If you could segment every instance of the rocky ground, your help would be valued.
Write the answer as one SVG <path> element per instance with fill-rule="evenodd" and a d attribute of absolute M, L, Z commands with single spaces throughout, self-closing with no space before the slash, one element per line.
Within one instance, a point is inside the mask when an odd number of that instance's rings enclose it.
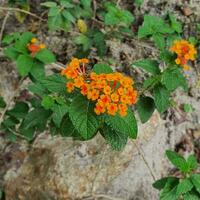
<path fill-rule="evenodd" d="M 200 78 L 200 61 L 197 60 L 194 67 L 186 73 L 190 87 L 189 94 L 185 94 L 182 90 L 177 91 L 174 95 L 175 100 L 179 106 L 170 109 L 161 116 L 155 112 L 149 122 L 144 125 L 139 124 L 139 138 L 135 141 L 130 141 L 126 147 L 122 152 L 113 152 L 106 144 L 100 135 L 89 141 L 85 142 L 74 141 L 71 139 L 64 139 L 60 137 L 51 137 L 46 132 L 41 134 L 32 144 L 28 144 L 24 141 L 19 140 L 15 143 L 10 142 L 5 138 L 5 133 L 1 133 L 0 137 L 0 187 L 3 186 L 6 194 L 6 200 L 44 200 L 91 199 L 152 200 L 158 200 L 158 193 L 152 186 L 153 181 L 170 173 L 176 173 L 164 156 L 165 149 L 174 149 L 184 155 L 195 153 L 200 163 L 200 89 L 197 83 Z M 196 0 L 190 1 L 181 0 L 177 1 L 170 0 L 166 1 L 162 0 L 146 0 L 141 8 L 135 8 L 133 13 L 139 23 L 141 17 L 146 13 L 156 14 L 160 15 L 165 14 L 169 11 L 175 14 L 178 19 L 184 23 L 185 37 L 192 36 L 200 37 L 196 33 L 194 27 L 196 23 L 200 23 L 200 1 Z M 107 59 L 112 57 L 114 61 L 113 67 L 136 76 L 136 72 L 129 71 L 128 65 L 135 60 L 146 57 L 155 57 L 157 53 L 145 46 L 134 41 L 126 41 L 122 43 L 116 40 L 111 40 L 107 42 L 109 46 L 109 53 Z M 17 98 L 23 98 L 27 95 L 26 88 L 26 81 L 18 91 L 19 78 L 15 70 L 15 65 L 3 56 L 1 48 L 0 50 L 0 67 L 1 71 L 0 76 L 0 93 L 8 102 L 16 90 L 17 90 Z M 56 54 L 64 65 L 74 53 L 72 42 L 67 39 L 67 36 L 63 36 L 57 33 L 48 33 L 44 26 L 38 29 L 38 35 Z M 34 23 L 30 18 L 23 24 L 18 23 L 12 15 L 7 20 L 4 32 L 10 33 L 16 30 L 20 31 L 34 29 Z M 182 108 L 185 103 L 192 104 L 195 110 L 191 113 L 185 113 Z M 5 12 L 0 12 L 0 22 L 2 22 L 5 16 Z M 127 1 L 121 1 L 120 4 L 125 7 L 129 5 Z M 37 3 L 37 1 L 31 1 L 31 4 Z M 34 11 L 36 12 L 40 9 L 39 7 Z M 0 1 L 4 5 L 5 1 Z"/>

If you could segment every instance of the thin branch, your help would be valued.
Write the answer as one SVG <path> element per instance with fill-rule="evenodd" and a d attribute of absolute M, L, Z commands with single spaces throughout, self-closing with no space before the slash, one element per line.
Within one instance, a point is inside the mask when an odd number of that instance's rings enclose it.
<path fill-rule="evenodd" d="M 10 14 L 10 12 L 9 10 L 6 14 L 6 15 L 3 21 L 0 33 L 0 45 L 1 47 L 1 43 L 3 35 L 3 34 L 7 20 Z"/>
<path fill-rule="evenodd" d="M 52 68 L 54 68 L 60 70 L 62 70 L 66 68 L 62 65 L 64 64 L 58 63 L 53 63 L 48 65 Z"/>
<path fill-rule="evenodd" d="M 31 12 L 18 8 L 14 8 L 4 7 L 0 7 L 0 10 L 11 11 L 17 12 L 21 12 L 29 15 L 36 18 L 41 20 L 42 21 L 46 21 L 46 20 Z"/>
<path fill-rule="evenodd" d="M 93 195 L 95 191 L 95 186 L 94 188 L 96 180 L 100 172 L 104 158 L 107 151 L 107 145 L 104 150 L 100 161 L 99 164 L 97 171 L 95 175 L 95 177 L 92 183 L 91 192 Z"/>
<path fill-rule="evenodd" d="M 151 175 L 153 180 L 156 181 L 157 180 L 153 172 L 153 171 L 148 163 L 148 161 L 146 159 L 143 151 L 140 147 L 136 142 L 133 142 L 137 149 L 139 154 L 147 167 L 150 173 L 150 175 Z"/>
<path fill-rule="evenodd" d="M 84 197 L 81 199 L 88 200 L 92 200 L 102 198 L 109 200 L 122 200 L 124 199 L 114 197 L 104 194 L 94 194 L 86 197 Z"/>
<path fill-rule="evenodd" d="M 7 102 L 7 104 L 2 113 L 0 117 L 0 125 L 2 123 L 6 112 L 8 110 L 11 103 L 19 91 L 20 87 L 22 83 L 25 78 L 21 78 L 18 84 L 18 85 L 17 89 L 13 92 L 13 94 Z"/>

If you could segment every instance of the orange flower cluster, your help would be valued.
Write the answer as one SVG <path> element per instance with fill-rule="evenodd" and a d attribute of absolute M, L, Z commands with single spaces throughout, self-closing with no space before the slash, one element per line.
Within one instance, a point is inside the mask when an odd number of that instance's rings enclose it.
<path fill-rule="evenodd" d="M 88 59 L 78 59 L 74 58 L 67 67 L 66 69 L 62 70 L 61 74 L 65 76 L 72 81 L 67 82 L 66 86 L 68 92 L 72 92 L 76 88 L 80 89 L 81 94 L 85 96 L 92 101 L 96 101 L 94 112 L 98 115 L 105 113 L 110 115 L 114 115 L 118 113 L 122 116 L 124 116 L 127 114 L 128 106 L 136 103 L 137 97 L 137 91 L 133 87 L 133 80 L 130 78 L 120 73 L 116 72 L 108 74 L 97 74 L 94 72 L 92 72 L 88 75 L 86 75 L 86 70 L 84 65 L 88 63 Z"/>
<path fill-rule="evenodd" d="M 196 49 L 195 49 L 194 45 L 190 44 L 188 41 L 184 40 L 178 40 L 177 42 L 176 40 L 170 50 L 178 55 L 177 56 L 177 57 L 175 61 L 176 63 L 177 64 L 182 66 L 184 70 L 188 70 L 189 68 L 188 64 L 187 64 L 189 60 L 193 61 L 195 60 L 195 56 L 197 53 Z"/>
<path fill-rule="evenodd" d="M 30 52 L 32 57 L 34 57 L 36 53 L 40 51 L 42 49 L 46 48 L 46 45 L 44 44 L 39 44 L 37 39 L 36 38 L 32 38 L 30 42 L 31 43 L 28 43 L 27 47 L 29 51 Z"/>

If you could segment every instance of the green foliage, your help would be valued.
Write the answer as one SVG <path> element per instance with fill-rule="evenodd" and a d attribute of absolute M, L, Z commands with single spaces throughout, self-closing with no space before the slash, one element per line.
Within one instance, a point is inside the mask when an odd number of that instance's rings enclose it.
<path fill-rule="evenodd" d="M 108 74 L 113 72 L 114 71 L 110 68 L 111 67 L 105 64 L 95 64 L 92 70 L 93 71 L 97 74 L 105 73 Z"/>
<path fill-rule="evenodd" d="M 40 4 L 42 5 L 49 8 L 48 17 L 48 25 L 49 29 L 53 31 L 57 30 L 61 30 L 68 31 L 73 24 L 75 24 L 76 20 L 82 17 L 85 18 L 89 18 L 92 16 L 91 1 L 92 0 L 81 0 L 76 3 L 75 4 L 72 0 L 64 1 L 66 0 L 62 0 L 58 3 L 52 1 L 48 1 Z"/>
<path fill-rule="evenodd" d="M 194 107 L 190 104 L 184 104 L 183 107 L 184 112 L 189 113 L 193 113 L 191 112 L 195 111 Z"/>
<path fill-rule="evenodd" d="M 137 110 L 140 117 L 142 123 L 143 123 L 147 122 L 152 115 L 155 109 L 155 105 L 154 100 L 150 97 L 141 96 L 138 101 L 136 105 Z"/>
<path fill-rule="evenodd" d="M 159 85 L 155 87 L 153 91 L 153 93 L 155 104 L 156 107 L 159 112 L 162 113 L 165 111 L 166 111 L 170 104 L 169 97 L 170 97 L 169 95 L 169 91 L 164 87 Z"/>
<path fill-rule="evenodd" d="M 174 32 L 172 28 L 166 23 L 165 22 L 161 17 L 149 15 L 145 15 L 144 18 L 143 26 L 139 27 L 138 36 L 139 38 L 148 37 L 146 36 L 151 36 L 158 33 L 163 34 L 170 34 Z"/>
<path fill-rule="evenodd" d="M 153 184 L 153 187 L 161 191 L 160 194 L 160 200 L 178 200 L 182 199 L 187 200 L 191 200 L 199 199 L 200 197 L 200 175 L 198 174 L 193 173 L 193 172 L 197 167 L 197 160 L 194 155 L 190 155 L 187 160 L 182 156 L 176 153 L 177 152 L 169 151 L 170 150 L 166 151 L 166 154 L 168 158 L 174 166 L 178 168 L 183 174 L 183 178 L 171 177 L 169 177 L 163 178 L 157 181 Z"/>
<path fill-rule="evenodd" d="M 27 46 L 28 44 L 35 35 L 29 32 L 25 32 L 20 35 L 19 33 L 12 34 L 7 36 L 3 39 L 4 44 L 9 45 L 4 49 L 4 53 L 7 57 L 16 62 L 17 69 L 20 75 L 23 76 L 31 75 L 36 79 L 45 77 L 44 76 L 44 64 L 55 62 L 55 57 L 52 52 L 46 49 L 39 50 L 34 56 L 29 52 Z"/>
<path fill-rule="evenodd" d="M 0 108 L 5 108 L 6 107 L 6 103 L 3 98 L 3 97 L 0 96 Z"/>
<path fill-rule="evenodd" d="M 168 15 L 168 20 L 164 20 L 163 18 L 157 16 L 147 15 L 144 16 L 144 21 L 142 25 L 142 26 L 139 27 L 138 36 L 139 38 L 152 37 L 156 47 L 161 50 L 165 50 L 166 45 L 167 46 L 169 46 L 172 44 L 167 44 L 167 42 L 165 42 L 171 38 L 173 38 L 172 41 L 174 41 L 176 36 L 176 39 L 182 31 L 182 27 L 181 23 L 177 21 L 175 17 L 171 14 Z"/>
<path fill-rule="evenodd" d="M 99 122 L 97 116 L 94 114 L 93 109 L 93 104 L 84 97 L 82 95 L 80 96 L 76 96 L 70 106 L 69 111 L 69 115 L 72 122 L 74 126 L 78 131 L 83 138 L 85 139 L 89 139 L 93 137 L 96 134 L 99 127 Z"/>
<path fill-rule="evenodd" d="M 162 75 L 162 79 L 161 81 L 169 91 L 173 91 L 179 87 L 181 87 L 185 90 L 187 91 L 187 84 L 186 80 L 181 71 L 180 68 L 176 67 L 171 67 L 173 68 L 169 68 L 164 71 Z"/>
<path fill-rule="evenodd" d="M 134 17 L 133 16 L 129 11 L 119 8 L 114 4 L 110 3 L 106 3 L 105 6 L 107 11 L 104 18 L 104 21 L 106 25 L 115 26 L 113 25 L 129 27 L 132 23 L 134 21 Z"/>
<path fill-rule="evenodd" d="M 139 60 L 133 63 L 132 67 L 139 67 L 148 72 L 154 75 L 158 74 L 160 73 L 159 64 L 156 60 L 144 59 L 143 60 Z"/>
<path fill-rule="evenodd" d="M 134 115 L 132 111 L 129 108 L 128 113 L 125 117 L 120 117 L 118 114 L 114 116 L 111 116 L 109 115 L 105 117 L 105 123 L 109 126 L 114 130 L 118 132 L 126 135 L 131 138 L 136 139 L 138 130 L 137 125 L 137 123 Z"/>
<path fill-rule="evenodd" d="M 107 49 L 107 47 L 105 41 L 105 34 L 103 34 L 100 30 L 96 29 L 90 29 L 89 31 L 83 34 L 83 33 L 76 36 L 74 40 L 75 44 L 77 44 L 79 48 L 78 50 L 79 52 L 81 48 L 82 53 L 87 55 L 90 51 L 92 47 L 95 47 L 97 50 L 97 54 L 101 57 L 105 56 Z"/>
<path fill-rule="evenodd" d="M 111 145 L 112 149 L 119 151 L 123 149 L 125 146 L 127 142 L 128 137 L 127 135 L 117 131 L 117 130 L 112 129 L 110 126 L 106 125 L 105 125 L 101 131 L 102 136 L 104 137 L 107 142 Z"/>

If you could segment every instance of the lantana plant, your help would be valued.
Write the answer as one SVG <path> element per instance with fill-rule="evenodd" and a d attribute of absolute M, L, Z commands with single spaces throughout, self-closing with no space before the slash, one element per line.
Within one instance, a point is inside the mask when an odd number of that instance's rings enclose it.
<path fill-rule="evenodd" d="M 86 67 L 90 64 L 88 59 L 84 58 L 73 58 L 66 67 L 61 70 L 59 74 L 54 74 L 49 76 L 45 76 L 44 71 L 44 65 L 51 62 L 55 61 L 55 56 L 30 33 L 24 33 L 21 35 L 13 35 L 4 39 L 10 46 L 6 48 L 5 54 L 12 59 L 17 61 L 17 68 L 22 76 L 29 75 L 33 83 L 29 86 L 29 90 L 36 95 L 27 102 L 16 102 L 15 107 L 6 112 L 6 117 L 2 124 L 2 128 L 12 136 L 21 135 L 30 141 L 34 139 L 35 135 L 49 127 L 50 132 L 54 135 L 59 133 L 63 136 L 81 140 L 88 140 L 92 138 L 97 134 L 101 134 L 114 150 L 120 150 L 124 148 L 128 138 L 136 139 L 138 129 L 134 112 L 137 111 L 143 124 L 147 122 L 156 108 L 162 114 L 170 105 L 170 93 L 180 86 L 187 90 L 187 83 L 182 70 L 186 68 L 187 60 L 194 60 L 197 53 L 194 46 L 185 40 L 179 40 L 174 42 L 167 53 L 169 59 L 164 59 L 165 69 L 159 67 L 160 63 L 158 61 L 148 59 L 136 61 L 132 66 L 142 68 L 151 75 L 144 82 L 141 87 L 136 86 L 132 78 L 118 72 L 113 71 L 107 64 L 96 64 L 92 67 Z M 41 71 L 43 75 L 40 77 Z"/>
<path fill-rule="evenodd" d="M 179 176 L 172 176 L 166 177 L 156 181 L 152 186 L 160 191 L 160 200 L 199 200 L 200 198 L 200 175 L 196 172 L 198 165 L 196 157 L 193 155 L 191 155 L 186 159 L 182 156 L 173 151 L 167 150 L 166 155 L 173 165 L 177 168 L 179 172 L 178 171 Z"/>

